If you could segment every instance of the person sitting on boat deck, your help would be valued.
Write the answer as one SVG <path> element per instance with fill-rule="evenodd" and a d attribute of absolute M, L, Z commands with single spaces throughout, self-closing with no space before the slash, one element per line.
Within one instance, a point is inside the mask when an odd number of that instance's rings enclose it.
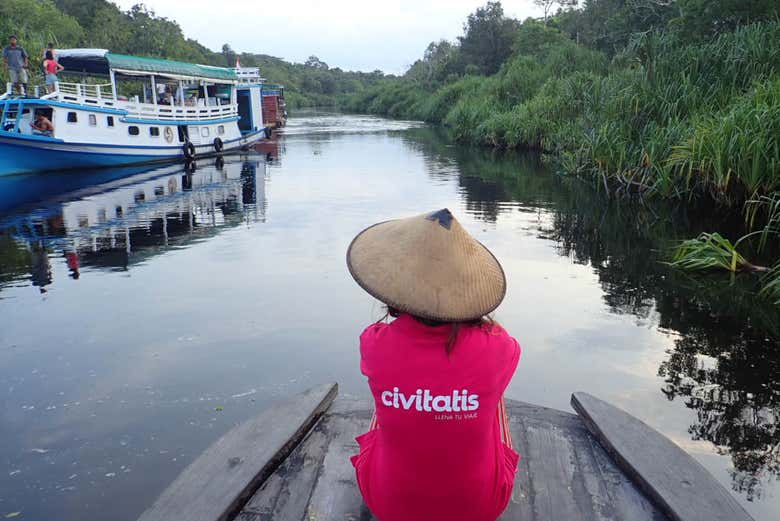
<path fill-rule="evenodd" d="M 510 498 L 519 457 L 513 449 L 502 397 L 520 360 L 521 346 L 504 329 L 487 316 L 502 302 L 507 285 L 502 267 L 490 251 L 470 235 L 447 209 L 414 217 L 383 222 L 365 229 L 353 240 L 346 255 L 349 272 L 364 290 L 387 305 L 387 315 L 395 320 L 369 325 L 360 336 L 360 366 L 375 401 L 375 412 L 367 432 L 357 438 L 360 450 L 351 460 L 355 468 L 358 486 L 368 508 L 381 521 L 493 521 L 501 515 Z"/>
<path fill-rule="evenodd" d="M 3 53 L 3 60 L 9 74 L 10 80 L 14 87 L 19 89 L 19 95 L 26 95 L 28 79 L 27 68 L 29 64 L 29 58 L 26 52 L 21 46 L 17 45 L 18 41 L 15 35 L 9 36 L 9 45 L 4 48 Z"/>
<path fill-rule="evenodd" d="M 50 120 L 44 116 L 40 111 L 35 114 L 35 118 L 31 126 L 35 134 L 47 136 L 52 137 L 54 132 L 54 127 Z"/>
<path fill-rule="evenodd" d="M 45 81 L 47 92 L 51 93 L 55 91 L 57 87 L 58 81 L 57 73 L 65 69 L 64 67 L 57 62 L 52 52 L 47 50 L 43 64 L 46 72 L 45 77 Z"/>
<path fill-rule="evenodd" d="M 171 88 L 169 85 L 165 85 L 163 93 L 161 99 L 159 100 L 159 104 L 169 105 L 173 105 L 173 97 Z"/>

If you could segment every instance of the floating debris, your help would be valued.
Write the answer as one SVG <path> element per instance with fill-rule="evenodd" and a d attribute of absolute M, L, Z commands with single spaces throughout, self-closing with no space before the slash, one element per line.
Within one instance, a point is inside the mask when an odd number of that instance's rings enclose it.
<path fill-rule="evenodd" d="M 217 406 L 216 408 L 215 406 L 215 411 L 223 411 L 223 407 L 221 406 Z"/>
<path fill-rule="evenodd" d="M 115 477 L 116 475 L 116 473 L 114 472 L 110 472 L 105 474 L 105 477 Z"/>
<path fill-rule="evenodd" d="M 21 511 L 17 511 L 15 512 L 11 512 L 5 515 L 6 520 L 7 519 L 14 518 L 20 515 L 21 515 Z"/>
<path fill-rule="evenodd" d="M 30 452 L 40 454 L 45 454 L 49 452 L 49 449 L 36 448 L 32 448 Z"/>
<path fill-rule="evenodd" d="M 232 395 L 232 398 L 240 398 L 252 395 L 257 393 L 257 390 L 253 388 L 249 391 L 242 393 Z"/>
<path fill-rule="evenodd" d="M 9 476 L 13 476 L 18 474 L 21 473 L 21 470 L 17 469 L 18 470 L 14 470 L 9 473 Z"/>

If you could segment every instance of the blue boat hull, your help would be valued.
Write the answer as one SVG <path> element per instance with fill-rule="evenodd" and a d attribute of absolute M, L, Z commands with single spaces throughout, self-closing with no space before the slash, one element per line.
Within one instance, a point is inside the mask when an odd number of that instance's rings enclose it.
<path fill-rule="evenodd" d="M 100 154 L 86 152 L 53 150 L 37 147 L 29 147 L 22 145 L 0 143 L 0 176 L 51 170 L 60 170 L 80 168 L 108 167 L 159 160 L 167 158 L 154 155 L 122 155 L 110 153 Z"/>
<path fill-rule="evenodd" d="M 167 162 L 185 159 L 183 148 L 177 146 L 157 147 L 145 147 L 76 143 L 67 143 L 55 139 L 36 137 L 24 137 L 0 131 L 0 176 L 50 171 L 112 167 L 157 162 Z M 263 130 L 245 135 L 238 139 L 225 142 L 225 152 L 238 149 L 262 138 Z M 214 151 L 211 145 L 195 146 L 196 157 L 213 155 Z"/>

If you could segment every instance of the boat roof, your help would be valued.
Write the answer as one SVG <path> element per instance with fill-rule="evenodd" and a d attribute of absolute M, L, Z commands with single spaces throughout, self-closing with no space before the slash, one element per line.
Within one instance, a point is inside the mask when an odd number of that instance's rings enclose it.
<path fill-rule="evenodd" d="M 113 53 L 105 49 L 66 49 L 57 51 L 57 60 L 65 68 L 65 72 L 100 75 L 108 75 L 111 70 L 128 75 L 147 75 L 152 74 L 179 79 L 207 79 L 230 83 L 238 82 L 238 77 L 233 69 L 155 58 L 135 56 Z"/>

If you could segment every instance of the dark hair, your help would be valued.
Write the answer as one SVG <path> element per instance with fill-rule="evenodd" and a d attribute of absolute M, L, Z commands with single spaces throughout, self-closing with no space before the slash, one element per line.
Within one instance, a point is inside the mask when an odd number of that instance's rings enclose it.
<path fill-rule="evenodd" d="M 45 55 L 45 59 L 49 60 L 53 60 L 53 55 L 51 51 L 46 51 Z"/>
<path fill-rule="evenodd" d="M 19 39 L 16 37 L 17 36 L 13 34 L 8 37 L 9 41 L 11 39 Z"/>
<path fill-rule="evenodd" d="M 50 42 L 47 44 L 47 48 L 49 49 L 53 49 L 55 46 L 56 45 L 52 42 Z"/>
<path fill-rule="evenodd" d="M 450 332 L 447 340 L 445 344 L 445 350 L 448 355 L 452 352 L 457 341 L 460 328 L 464 326 L 482 326 L 482 327 L 494 325 L 495 323 L 489 316 L 481 317 L 473 320 L 456 322 L 439 321 L 416 316 L 410 313 L 407 313 L 418 322 L 429 327 L 435 327 L 450 326 Z M 387 305 L 386 314 L 380 321 L 384 320 L 388 316 L 396 318 L 405 312 Z"/>

